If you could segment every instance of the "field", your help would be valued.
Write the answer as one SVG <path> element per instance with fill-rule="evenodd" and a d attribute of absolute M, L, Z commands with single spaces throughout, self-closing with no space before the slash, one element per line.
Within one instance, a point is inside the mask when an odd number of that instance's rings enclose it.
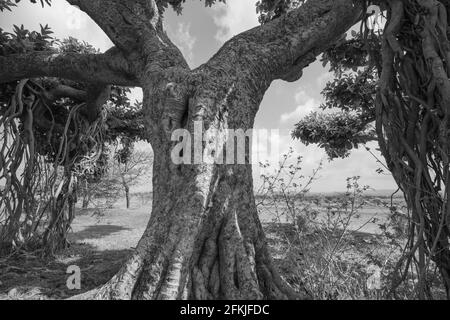
<path fill-rule="evenodd" d="M 297 289 L 304 290 L 304 282 L 313 283 L 315 287 L 322 284 L 325 288 L 308 288 L 308 290 L 322 292 L 317 298 L 343 299 L 364 298 L 376 298 L 379 292 L 370 292 L 366 286 L 368 278 L 372 275 L 369 266 L 373 266 L 376 260 L 392 255 L 389 251 L 391 247 L 384 238 L 381 225 L 388 222 L 389 210 L 370 201 L 351 213 L 344 210 L 332 211 L 338 202 L 336 197 L 308 197 L 298 204 L 298 210 L 302 225 L 297 221 L 293 224 L 286 207 L 278 199 L 269 204 L 261 203 L 259 207 L 260 215 L 275 262 L 285 278 Z M 130 209 L 125 209 L 120 200 L 111 208 L 99 210 L 95 209 L 78 210 L 78 214 L 72 225 L 72 231 L 69 236 L 71 246 L 53 259 L 45 259 L 29 253 L 18 255 L 0 260 L 0 299 L 62 299 L 91 289 L 106 282 L 120 267 L 138 241 L 146 226 L 151 209 L 151 202 L 143 201 L 143 195 L 135 195 Z M 82 290 L 70 291 L 65 284 L 68 277 L 66 269 L 72 265 L 80 266 Z M 353 292 L 339 286 L 348 284 L 348 281 L 355 281 Z"/>

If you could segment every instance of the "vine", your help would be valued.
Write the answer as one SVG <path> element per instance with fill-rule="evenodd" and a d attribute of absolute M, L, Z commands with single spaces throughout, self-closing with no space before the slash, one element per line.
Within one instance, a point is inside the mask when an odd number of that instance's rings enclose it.
<path fill-rule="evenodd" d="M 410 212 L 409 236 L 403 257 L 398 263 L 398 274 L 393 281 L 392 295 L 396 288 L 410 275 L 416 276 L 418 299 L 432 298 L 432 293 L 427 281 L 427 274 L 434 264 L 439 271 L 443 281 L 447 295 L 450 299 L 450 185 L 449 157 L 450 153 L 449 127 L 450 107 L 450 59 L 450 46 L 448 35 L 447 1 L 427 0 L 393 0 L 388 2 L 387 19 L 382 38 L 382 69 L 376 101 L 376 127 L 380 148 L 397 183 L 404 193 Z"/>
<path fill-rule="evenodd" d="M 123 139 L 129 140 L 131 145 L 136 139 L 145 139 L 145 129 L 143 123 L 142 104 L 136 102 L 133 106 L 126 95 L 131 91 L 122 87 L 80 83 L 54 78 L 38 78 L 3 84 L 0 87 L 0 185 L 4 185 L 0 190 L 0 251 L 9 253 L 24 250 L 40 250 L 46 254 L 52 254 L 67 245 L 67 234 L 74 219 L 78 185 L 84 181 L 92 181 L 100 178 L 104 173 L 107 156 L 107 144 Z M 71 38 L 60 41 L 51 37 L 52 32 L 48 26 L 41 26 L 40 32 L 30 31 L 21 26 L 14 26 L 12 34 L 0 29 L 0 56 L 33 51 L 71 52 L 95 54 L 99 52 L 88 44 Z"/>

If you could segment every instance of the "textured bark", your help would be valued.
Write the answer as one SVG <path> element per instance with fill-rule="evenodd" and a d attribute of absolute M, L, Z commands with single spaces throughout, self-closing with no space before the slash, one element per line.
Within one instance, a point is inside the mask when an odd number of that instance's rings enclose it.
<path fill-rule="evenodd" d="M 135 86 L 140 84 L 134 75 L 134 67 L 114 47 L 103 54 L 85 54 L 67 53 L 43 52 L 35 52 L 24 54 L 15 54 L 7 56 L 0 56 L 0 83 L 3 83 L 26 78 L 46 77 L 58 77 L 77 81 L 99 84 L 113 84 L 127 86 Z"/>
<path fill-rule="evenodd" d="M 178 49 L 170 42 L 162 27 L 162 22 L 153 0 L 124 1 L 114 0 L 68 0 L 72 4 L 76 4 L 92 18 L 104 30 L 131 65 L 141 67 L 132 69 L 144 93 L 144 101 L 149 139 L 154 150 L 153 207 L 148 225 L 133 254 L 118 273 L 105 286 L 73 298 L 118 299 L 273 299 L 302 298 L 302 294 L 295 293 L 281 278 L 273 266 L 258 217 L 253 194 L 251 164 L 221 165 L 217 164 L 175 165 L 170 157 L 174 142 L 170 141 L 172 130 L 183 127 L 193 133 L 195 121 L 202 121 L 204 130 L 215 129 L 218 133 L 209 140 L 224 147 L 226 129 L 251 129 L 261 101 L 272 81 L 279 79 L 294 81 L 301 77 L 302 71 L 319 54 L 336 40 L 361 17 L 362 7 L 355 0 L 322 0 L 308 1 L 301 7 L 276 20 L 238 35 L 224 45 L 209 62 L 195 70 L 191 71 Z M 202 146 L 201 152 L 207 154 L 207 150 Z M 27 72 L 15 72 L 22 76 Z"/>
<path fill-rule="evenodd" d="M 153 94 L 152 90 L 145 90 L 145 101 L 150 101 L 149 118 L 153 131 L 150 138 L 155 154 L 153 183 L 154 187 L 153 210 L 148 226 L 131 259 L 111 281 L 94 294 L 93 298 L 104 299 L 261 299 L 283 299 L 296 297 L 295 293 L 284 283 L 272 265 L 254 203 L 251 165 L 217 165 L 213 164 L 191 165 L 174 165 L 170 157 L 173 144 L 170 140 L 170 133 L 160 120 L 165 117 L 166 99 L 159 101 L 160 96 Z M 193 131 L 193 121 L 203 121 L 205 129 L 216 128 L 219 132 L 215 139 L 223 137 L 225 128 L 251 128 L 264 91 L 250 89 L 240 80 L 221 76 L 215 71 L 208 74 L 209 68 L 204 67 L 188 79 L 182 87 L 191 92 L 189 82 L 196 85 L 191 97 L 187 114 L 186 128 Z"/>

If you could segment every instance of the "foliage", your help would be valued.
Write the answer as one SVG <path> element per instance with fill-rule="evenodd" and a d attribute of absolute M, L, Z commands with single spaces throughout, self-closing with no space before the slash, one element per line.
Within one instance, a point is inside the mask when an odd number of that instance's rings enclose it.
<path fill-rule="evenodd" d="M 115 145 L 110 145 L 108 149 L 111 150 L 108 154 L 108 160 L 104 165 L 105 173 L 97 179 L 84 179 L 80 184 L 80 193 L 83 198 L 83 208 L 87 208 L 89 204 L 93 205 L 100 212 L 103 207 L 110 208 L 114 205 L 121 195 L 125 193 L 128 201 L 130 196 L 129 192 L 131 187 L 135 186 L 144 179 L 148 179 L 151 172 L 151 167 L 153 159 L 153 155 L 149 152 L 141 150 L 135 150 L 133 146 L 126 146 L 122 145 L 117 141 Z"/>
<path fill-rule="evenodd" d="M 256 10 L 259 15 L 259 22 L 263 24 L 268 22 L 279 17 L 290 10 L 297 8 L 306 1 L 302 0 L 261 0 L 256 2 Z"/>
<path fill-rule="evenodd" d="M 365 141 L 359 139 L 360 134 L 366 131 L 365 123 L 375 127 L 376 131 L 371 133 L 379 140 L 380 149 L 393 176 L 405 195 L 411 215 L 405 252 L 395 269 L 397 273 L 394 287 L 404 283 L 413 269 L 416 276 L 414 282 L 420 299 L 432 297 L 426 278 L 435 262 L 449 296 L 450 254 L 448 248 L 449 230 L 445 223 L 448 205 L 448 160 L 449 156 L 448 121 L 450 116 L 444 106 L 450 101 L 446 59 L 449 46 L 446 15 L 449 5 L 447 1 L 412 1 L 393 1 L 388 7 L 384 30 L 368 30 L 364 23 L 360 32 L 353 32 L 351 39 L 343 39 L 323 55 L 324 62 L 329 64 L 336 77 L 325 89 L 326 107 L 345 111 L 349 120 L 336 123 L 332 117 L 311 115 L 297 125 L 293 135 L 308 143 L 317 143 L 326 149 L 331 158 L 348 155 L 350 149 Z M 339 143 L 328 143 L 332 135 L 337 135 Z M 361 120 L 355 122 L 355 116 Z"/>
<path fill-rule="evenodd" d="M 256 2 L 256 11 L 259 15 L 259 23 L 265 23 L 279 17 L 283 14 L 301 5 L 305 0 L 261 0 Z M 169 6 L 179 14 L 181 14 L 183 9 L 183 5 L 187 0 L 157 0 L 158 7 L 163 13 Z M 210 7 L 221 2 L 225 4 L 226 0 L 205 0 L 205 6 Z"/>
<path fill-rule="evenodd" d="M 114 175 L 118 176 L 120 180 L 120 183 L 125 193 L 127 209 L 130 207 L 130 188 L 138 183 L 144 178 L 151 172 L 151 166 L 153 162 L 153 155 L 149 152 L 138 150 L 125 146 L 124 148 L 118 150 L 114 156 L 114 164 L 113 169 Z"/>
<path fill-rule="evenodd" d="M 0 85 L 0 123 L 3 145 L 0 156 L 0 176 L 6 183 L 0 195 L 0 222 L 3 227 L 0 236 L 3 248 L 26 248 L 28 243 L 37 243 L 42 241 L 51 254 L 65 244 L 65 238 L 74 214 L 74 205 L 77 199 L 77 188 L 78 180 L 88 179 L 95 180 L 105 173 L 104 165 L 107 160 L 106 143 L 125 138 L 131 142 L 144 138 L 144 128 L 142 120 L 142 104 L 137 102 L 132 106 L 127 96 L 129 89 L 115 86 L 111 88 L 109 99 L 100 110 L 99 117 L 94 120 L 87 118 L 87 104 L 76 96 L 68 97 L 56 95 L 57 90 L 70 88 L 72 92 L 82 93 L 89 91 L 89 85 L 55 78 L 38 78 Z M 30 31 L 21 26 L 14 26 L 12 33 L 0 31 L 0 55 L 6 55 L 36 51 L 53 51 L 57 53 L 84 53 L 95 54 L 99 52 L 89 44 L 70 38 L 60 41 L 51 37 L 52 32 L 48 26 L 42 26 L 40 31 Z M 42 174 L 44 167 L 48 174 Z M 46 189 L 38 191 L 43 185 Z M 59 187 L 54 187 L 58 180 Z"/>
<path fill-rule="evenodd" d="M 0 12 L 6 10 L 11 11 L 13 7 L 16 7 L 17 5 L 21 0 L 0 0 Z M 45 5 L 51 5 L 51 0 L 39 0 L 39 2 L 40 3 L 43 8 L 44 6 Z M 37 3 L 38 1 L 38 0 L 28 0 L 32 3 Z"/>
<path fill-rule="evenodd" d="M 365 37 L 362 32 L 353 31 L 351 36 L 348 40 L 345 36 L 322 55 L 323 66 L 330 65 L 330 71 L 334 73 L 334 78 L 327 83 L 322 93 L 325 99 L 325 103 L 321 105 L 322 113 L 313 112 L 302 119 L 295 126 L 291 136 L 306 144 L 317 144 L 325 150 L 330 159 L 347 157 L 351 150 L 376 139 L 376 133 L 373 124 L 375 120 L 375 101 L 378 79 L 378 62 L 379 58 L 376 54 L 379 50 L 380 42 L 379 35 L 374 33 Z M 369 60 L 369 53 L 373 53 L 373 58 Z"/>
<path fill-rule="evenodd" d="M 363 117 L 356 113 L 348 113 L 341 111 L 342 112 L 324 113 L 314 112 L 308 115 L 297 124 L 292 134 L 294 138 L 298 138 L 306 145 L 311 143 L 316 144 L 325 150 L 330 159 L 341 157 L 345 157 L 349 155 L 350 150 L 375 139 L 374 129 L 369 127 Z"/>
<path fill-rule="evenodd" d="M 187 1 L 185 0 L 157 0 L 157 5 L 161 12 L 164 12 L 169 6 L 179 14 L 181 14 L 183 9 L 182 5 Z M 224 2 L 225 4 L 225 0 L 205 0 L 205 6 L 211 7 L 213 5 L 217 2 Z"/>
<path fill-rule="evenodd" d="M 449 130 L 450 112 L 448 106 L 450 102 L 450 87 L 448 57 L 450 50 L 447 15 L 450 4 L 446 1 L 427 1 L 410 0 L 406 1 L 396 1 L 390 5 L 382 42 L 383 65 L 376 102 L 377 114 L 377 134 L 381 150 L 389 168 L 397 183 L 404 193 L 412 218 L 405 253 L 398 266 L 399 271 L 397 285 L 407 277 L 408 270 L 413 269 L 417 275 L 419 299 L 432 298 L 427 282 L 427 275 L 434 263 L 438 269 L 448 297 L 450 299 L 450 249 L 448 245 L 450 238 L 450 227 L 448 223 L 450 194 L 449 182 L 450 172 L 449 162 L 450 148 Z"/>
<path fill-rule="evenodd" d="M 108 155 L 102 166 L 103 174 L 99 176 L 83 176 L 79 182 L 79 192 L 82 202 L 82 208 L 87 209 L 90 205 L 95 208 L 98 215 L 105 209 L 111 208 L 119 198 L 121 190 L 121 184 L 120 177 L 114 173 L 114 164 L 115 160 L 111 156 L 109 151 Z"/>
<path fill-rule="evenodd" d="M 408 271 L 405 281 L 397 286 L 393 284 L 397 278 L 397 264 L 403 255 L 408 236 L 410 218 L 402 212 L 406 204 L 400 198 L 389 199 L 367 196 L 368 186 L 360 186 L 360 177 L 347 178 L 346 192 L 333 195 L 310 194 L 309 190 L 317 179 L 320 172 L 320 165 L 309 177 L 302 174 L 301 158 L 294 158 L 291 149 L 277 166 L 261 163 L 263 172 L 261 185 L 257 193 L 257 205 L 260 216 L 273 221 L 272 226 L 268 226 L 270 237 L 277 249 L 276 256 L 280 261 L 280 267 L 288 277 L 288 281 L 298 289 L 306 289 L 312 299 L 413 299 L 418 297 L 417 274 Z M 444 296 L 439 277 L 431 269 L 427 274 L 427 285 L 438 299 Z"/>

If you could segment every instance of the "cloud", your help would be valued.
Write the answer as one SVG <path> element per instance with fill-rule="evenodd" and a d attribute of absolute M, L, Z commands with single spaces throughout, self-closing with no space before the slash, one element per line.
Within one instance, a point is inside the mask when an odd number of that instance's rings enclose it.
<path fill-rule="evenodd" d="M 240 0 L 231 0 L 225 4 L 227 5 L 218 5 L 214 7 L 214 21 L 218 28 L 215 38 L 220 42 L 223 43 L 235 35 L 252 28 L 258 25 L 258 20 L 255 5 L 256 1 Z"/>
<path fill-rule="evenodd" d="M 301 174 L 308 178 L 318 167 L 325 156 L 324 151 L 315 146 L 306 146 L 298 141 L 292 139 L 291 135 L 289 130 L 281 130 L 275 135 L 269 135 L 269 141 L 258 139 L 254 141 L 252 157 L 253 163 L 253 172 L 254 182 L 256 190 L 260 187 L 263 182 L 261 178 L 261 174 L 274 174 L 280 166 L 280 163 L 284 162 L 283 156 L 292 150 L 292 154 L 285 163 L 286 167 L 292 164 L 295 165 L 297 161 L 297 157 L 302 157 L 301 167 L 302 166 Z M 266 168 L 260 167 L 256 162 L 268 163 L 270 166 Z M 298 184 L 306 181 L 305 178 L 294 181 Z M 288 171 L 285 170 L 280 178 L 288 179 L 285 175 Z"/>
<path fill-rule="evenodd" d="M 0 27 L 8 31 L 12 28 L 13 24 L 19 25 L 23 24 L 27 28 L 31 30 L 38 30 L 40 24 L 48 24 L 54 32 L 54 36 L 60 39 L 66 38 L 70 36 L 87 42 L 103 51 L 109 49 L 113 44 L 97 24 L 84 13 L 74 6 L 69 5 L 66 1 L 53 1 L 51 6 L 46 6 L 42 8 L 38 5 L 27 2 L 20 3 L 17 8 L 13 8 L 12 12 L 7 11 L 1 13 L 2 17 L 0 20 Z"/>
<path fill-rule="evenodd" d="M 135 100 L 136 101 L 142 102 L 143 98 L 143 92 L 141 88 L 137 87 L 133 88 L 130 88 L 130 92 L 131 91 L 128 95 L 128 97 L 130 100 L 131 104 L 134 104 Z"/>
<path fill-rule="evenodd" d="M 191 27 L 189 23 L 178 22 L 175 31 L 170 25 L 166 25 L 166 30 L 169 37 L 178 47 L 181 51 L 185 57 L 189 65 L 192 66 L 194 56 L 193 53 L 194 46 L 197 41 L 196 37 L 192 35 L 190 29 Z"/>
<path fill-rule="evenodd" d="M 322 168 L 316 177 L 317 179 L 311 186 L 313 192 L 325 192 L 346 191 L 346 177 L 361 176 L 360 185 L 367 185 L 376 190 L 391 190 L 397 187 L 391 175 L 387 174 L 380 174 L 375 171 L 382 166 L 363 148 L 354 150 L 348 158 L 328 161 L 327 157 L 322 149 L 314 145 L 305 146 L 297 140 L 293 140 L 286 131 L 282 131 L 278 139 L 274 138 L 270 143 L 278 143 L 279 154 L 268 152 L 266 154 L 265 144 L 261 141 L 257 141 L 257 145 L 253 149 L 253 157 L 258 156 L 266 156 L 266 158 L 258 158 L 259 161 L 268 162 L 271 166 L 266 169 L 259 167 L 256 163 L 253 167 L 254 184 L 256 189 L 262 184 L 261 174 L 273 173 L 275 169 L 279 167 L 279 163 L 282 159 L 282 155 L 287 153 L 291 147 L 293 151 L 291 158 L 286 165 L 295 164 L 297 156 L 302 156 L 301 168 L 302 166 L 301 174 L 308 178 L 322 163 Z M 306 179 L 301 179 L 298 181 L 294 181 L 298 184 Z M 257 155 L 255 148 L 259 152 Z M 374 153 L 381 157 L 377 152 Z M 377 146 L 374 143 L 372 147 Z"/>
<path fill-rule="evenodd" d="M 325 85 L 330 81 L 333 79 L 333 74 L 330 72 L 324 72 L 324 73 L 319 76 L 318 75 L 317 82 L 317 86 L 321 89 L 325 88 Z"/>
<path fill-rule="evenodd" d="M 298 122 L 302 118 L 312 112 L 318 109 L 321 103 L 307 94 L 304 90 L 300 90 L 300 91 L 296 93 L 295 98 L 297 105 L 296 109 L 294 111 L 282 114 L 279 121 L 283 124 L 292 125 Z"/>

